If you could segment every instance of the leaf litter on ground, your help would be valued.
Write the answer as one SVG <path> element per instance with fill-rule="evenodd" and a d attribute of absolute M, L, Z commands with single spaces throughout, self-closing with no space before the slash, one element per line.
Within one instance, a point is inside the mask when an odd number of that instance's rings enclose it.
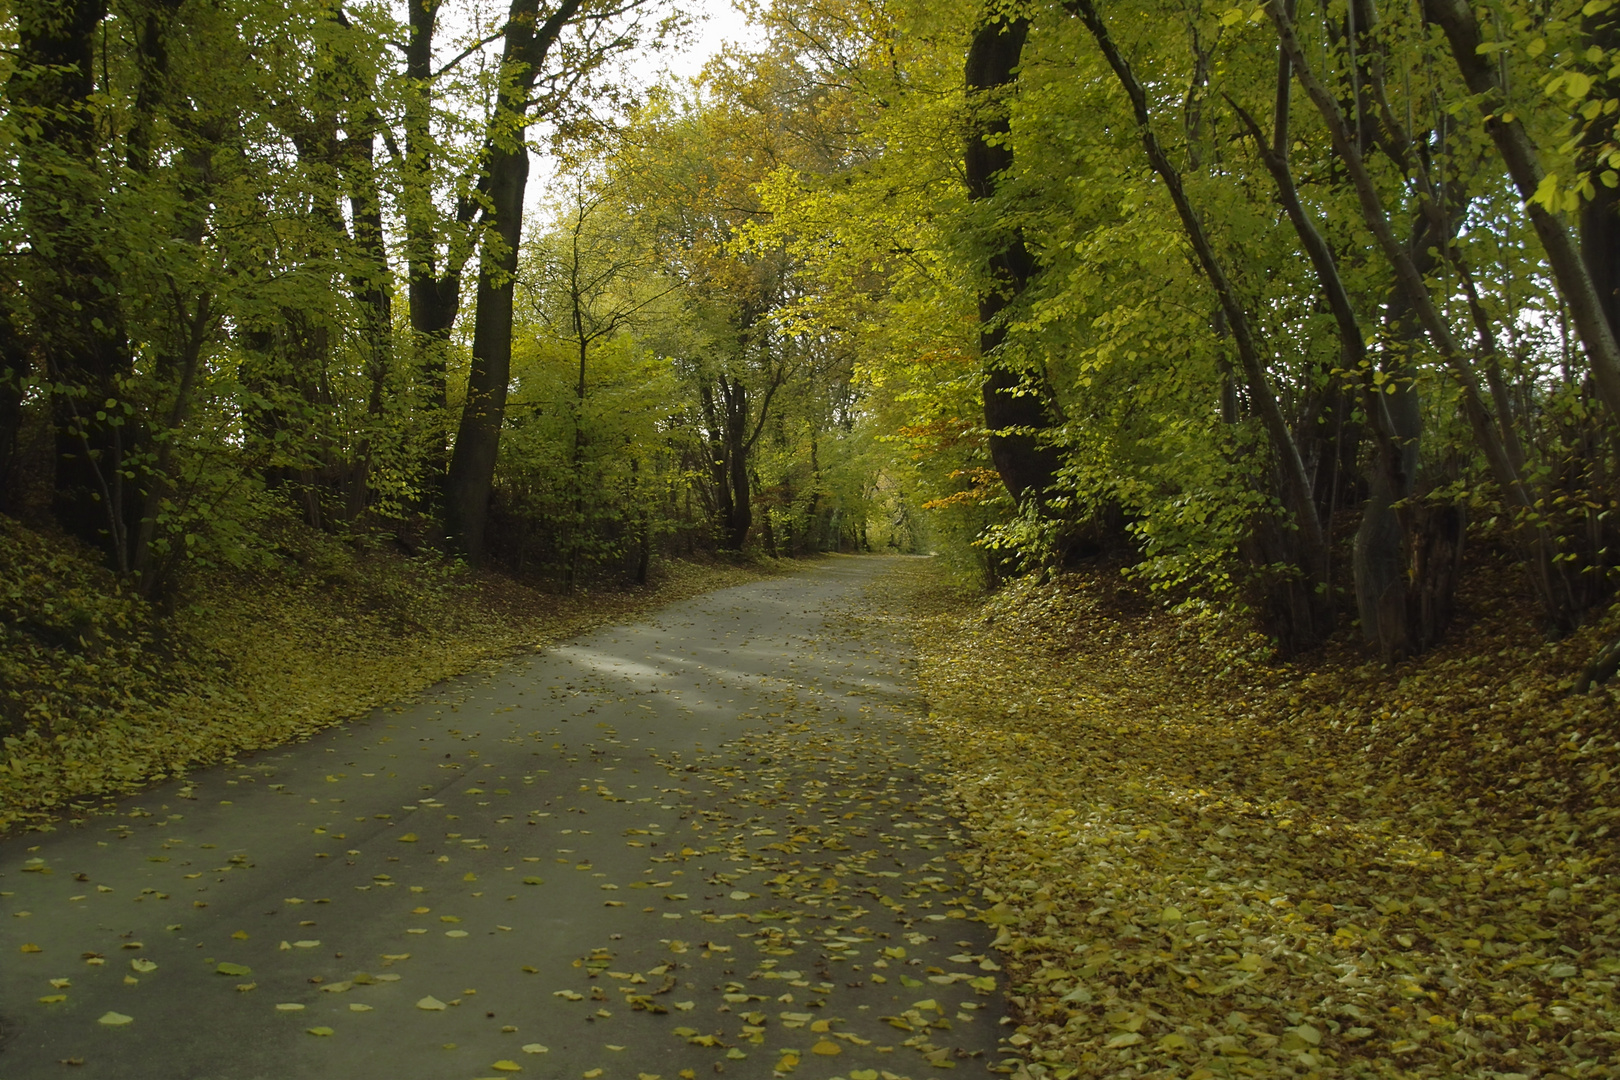
<path fill-rule="evenodd" d="M 1345 645 L 1295 664 L 1269 664 L 1263 644 L 1210 616 L 1165 611 L 1103 572 L 1015 583 L 987 601 L 966 599 L 917 572 L 909 606 L 939 774 L 973 839 L 970 861 L 1007 963 L 1020 1076 L 1069 1077 L 1610 1077 L 1619 1051 L 1620 893 L 1612 881 L 1620 747 L 1615 692 L 1566 697 L 1575 672 L 1613 626 L 1599 625 L 1550 646 L 1526 630 L 1534 621 L 1484 596 L 1473 603 L 1485 613 L 1430 656 L 1386 670 Z"/>

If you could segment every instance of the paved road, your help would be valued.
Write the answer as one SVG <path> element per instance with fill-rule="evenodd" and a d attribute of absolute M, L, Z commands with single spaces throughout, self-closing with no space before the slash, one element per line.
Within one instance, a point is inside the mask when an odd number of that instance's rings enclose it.
<path fill-rule="evenodd" d="M 798 576 L 736 587 L 664 609 L 647 622 L 604 630 L 294 745 L 154 788 L 80 827 L 0 840 L 0 1080 L 47 1077 L 278 1080 L 307 1077 L 455 1080 L 512 1075 L 614 1079 L 793 1076 L 810 1080 L 920 1077 L 949 1064 L 979 1076 L 996 1057 L 999 979 L 985 926 L 967 917 L 972 897 L 949 854 L 958 842 L 907 739 L 915 708 L 904 647 L 886 620 L 849 614 L 869 581 L 906 567 L 902 559 L 828 559 Z"/>

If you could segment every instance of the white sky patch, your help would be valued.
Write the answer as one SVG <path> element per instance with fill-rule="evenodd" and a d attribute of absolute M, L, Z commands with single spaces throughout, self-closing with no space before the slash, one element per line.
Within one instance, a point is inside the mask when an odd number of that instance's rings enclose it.
<path fill-rule="evenodd" d="M 745 15 L 733 5 L 732 0 L 687 0 L 679 5 L 693 18 L 687 44 L 658 51 L 644 49 L 625 59 L 624 69 L 638 87 L 645 88 L 660 84 L 667 85 L 697 77 L 707 62 L 729 44 L 750 48 L 763 44 L 764 36 L 762 29 L 750 25 Z M 525 210 L 532 217 L 543 208 L 555 189 L 556 163 L 548 154 L 532 151 L 530 180 L 526 190 Z"/>
<path fill-rule="evenodd" d="M 764 37 L 759 28 L 750 26 L 742 12 L 738 11 L 729 0 L 696 0 L 688 6 L 693 15 L 703 17 L 694 28 L 692 45 L 677 54 L 667 54 L 663 64 L 670 76 L 690 78 L 697 75 L 704 64 L 728 43 L 751 47 L 761 43 Z"/>

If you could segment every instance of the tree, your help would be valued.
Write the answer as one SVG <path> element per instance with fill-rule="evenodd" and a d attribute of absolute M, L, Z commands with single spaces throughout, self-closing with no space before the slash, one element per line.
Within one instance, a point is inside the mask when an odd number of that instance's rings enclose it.
<path fill-rule="evenodd" d="M 513 0 L 502 34 L 503 48 L 494 103 L 488 119 L 479 176 L 482 224 L 471 367 L 448 477 L 447 515 L 450 535 L 474 563 L 480 559 L 510 374 L 514 277 L 519 256 L 523 203 L 529 168 L 528 127 L 538 118 L 579 104 L 570 97 L 612 56 L 634 45 L 642 25 L 635 16 L 652 0 L 563 0 L 553 7 L 543 7 L 539 0 Z"/>

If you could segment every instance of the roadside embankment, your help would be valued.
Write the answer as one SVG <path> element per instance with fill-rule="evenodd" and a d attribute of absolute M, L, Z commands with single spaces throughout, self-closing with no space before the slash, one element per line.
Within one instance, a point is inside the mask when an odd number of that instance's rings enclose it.
<path fill-rule="evenodd" d="M 553 594 L 501 575 L 472 571 L 438 558 L 410 558 L 303 530 L 288 530 L 275 555 L 255 570 L 198 574 L 174 614 L 162 618 L 73 545 L 41 536 L 0 515 L 0 832 L 85 814 L 115 796 L 207 763 L 296 740 L 477 667 L 679 599 L 771 574 L 769 564 L 661 562 L 649 587 Z"/>
<path fill-rule="evenodd" d="M 915 598 L 921 686 L 955 812 L 971 831 L 989 921 L 999 924 L 1022 1073 L 1034 1077 L 1402 1076 L 1609 1077 L 1620 1046 L 1620 890 L 1614 886 L 1620 724 L 1613 690 L 1572 698 L 1567 690 L 1614 620 L 1549 645 L 1509 605 L 1470 597 L 1471 617 L 1433 654 L 1388 670 L 1343 644 L 1294 664 L 1270 665 L 1253 643 L 1206 618 L 1170 614 L 1105 574 L 1015 584 L 983 603 L 937 594 Z"/>

